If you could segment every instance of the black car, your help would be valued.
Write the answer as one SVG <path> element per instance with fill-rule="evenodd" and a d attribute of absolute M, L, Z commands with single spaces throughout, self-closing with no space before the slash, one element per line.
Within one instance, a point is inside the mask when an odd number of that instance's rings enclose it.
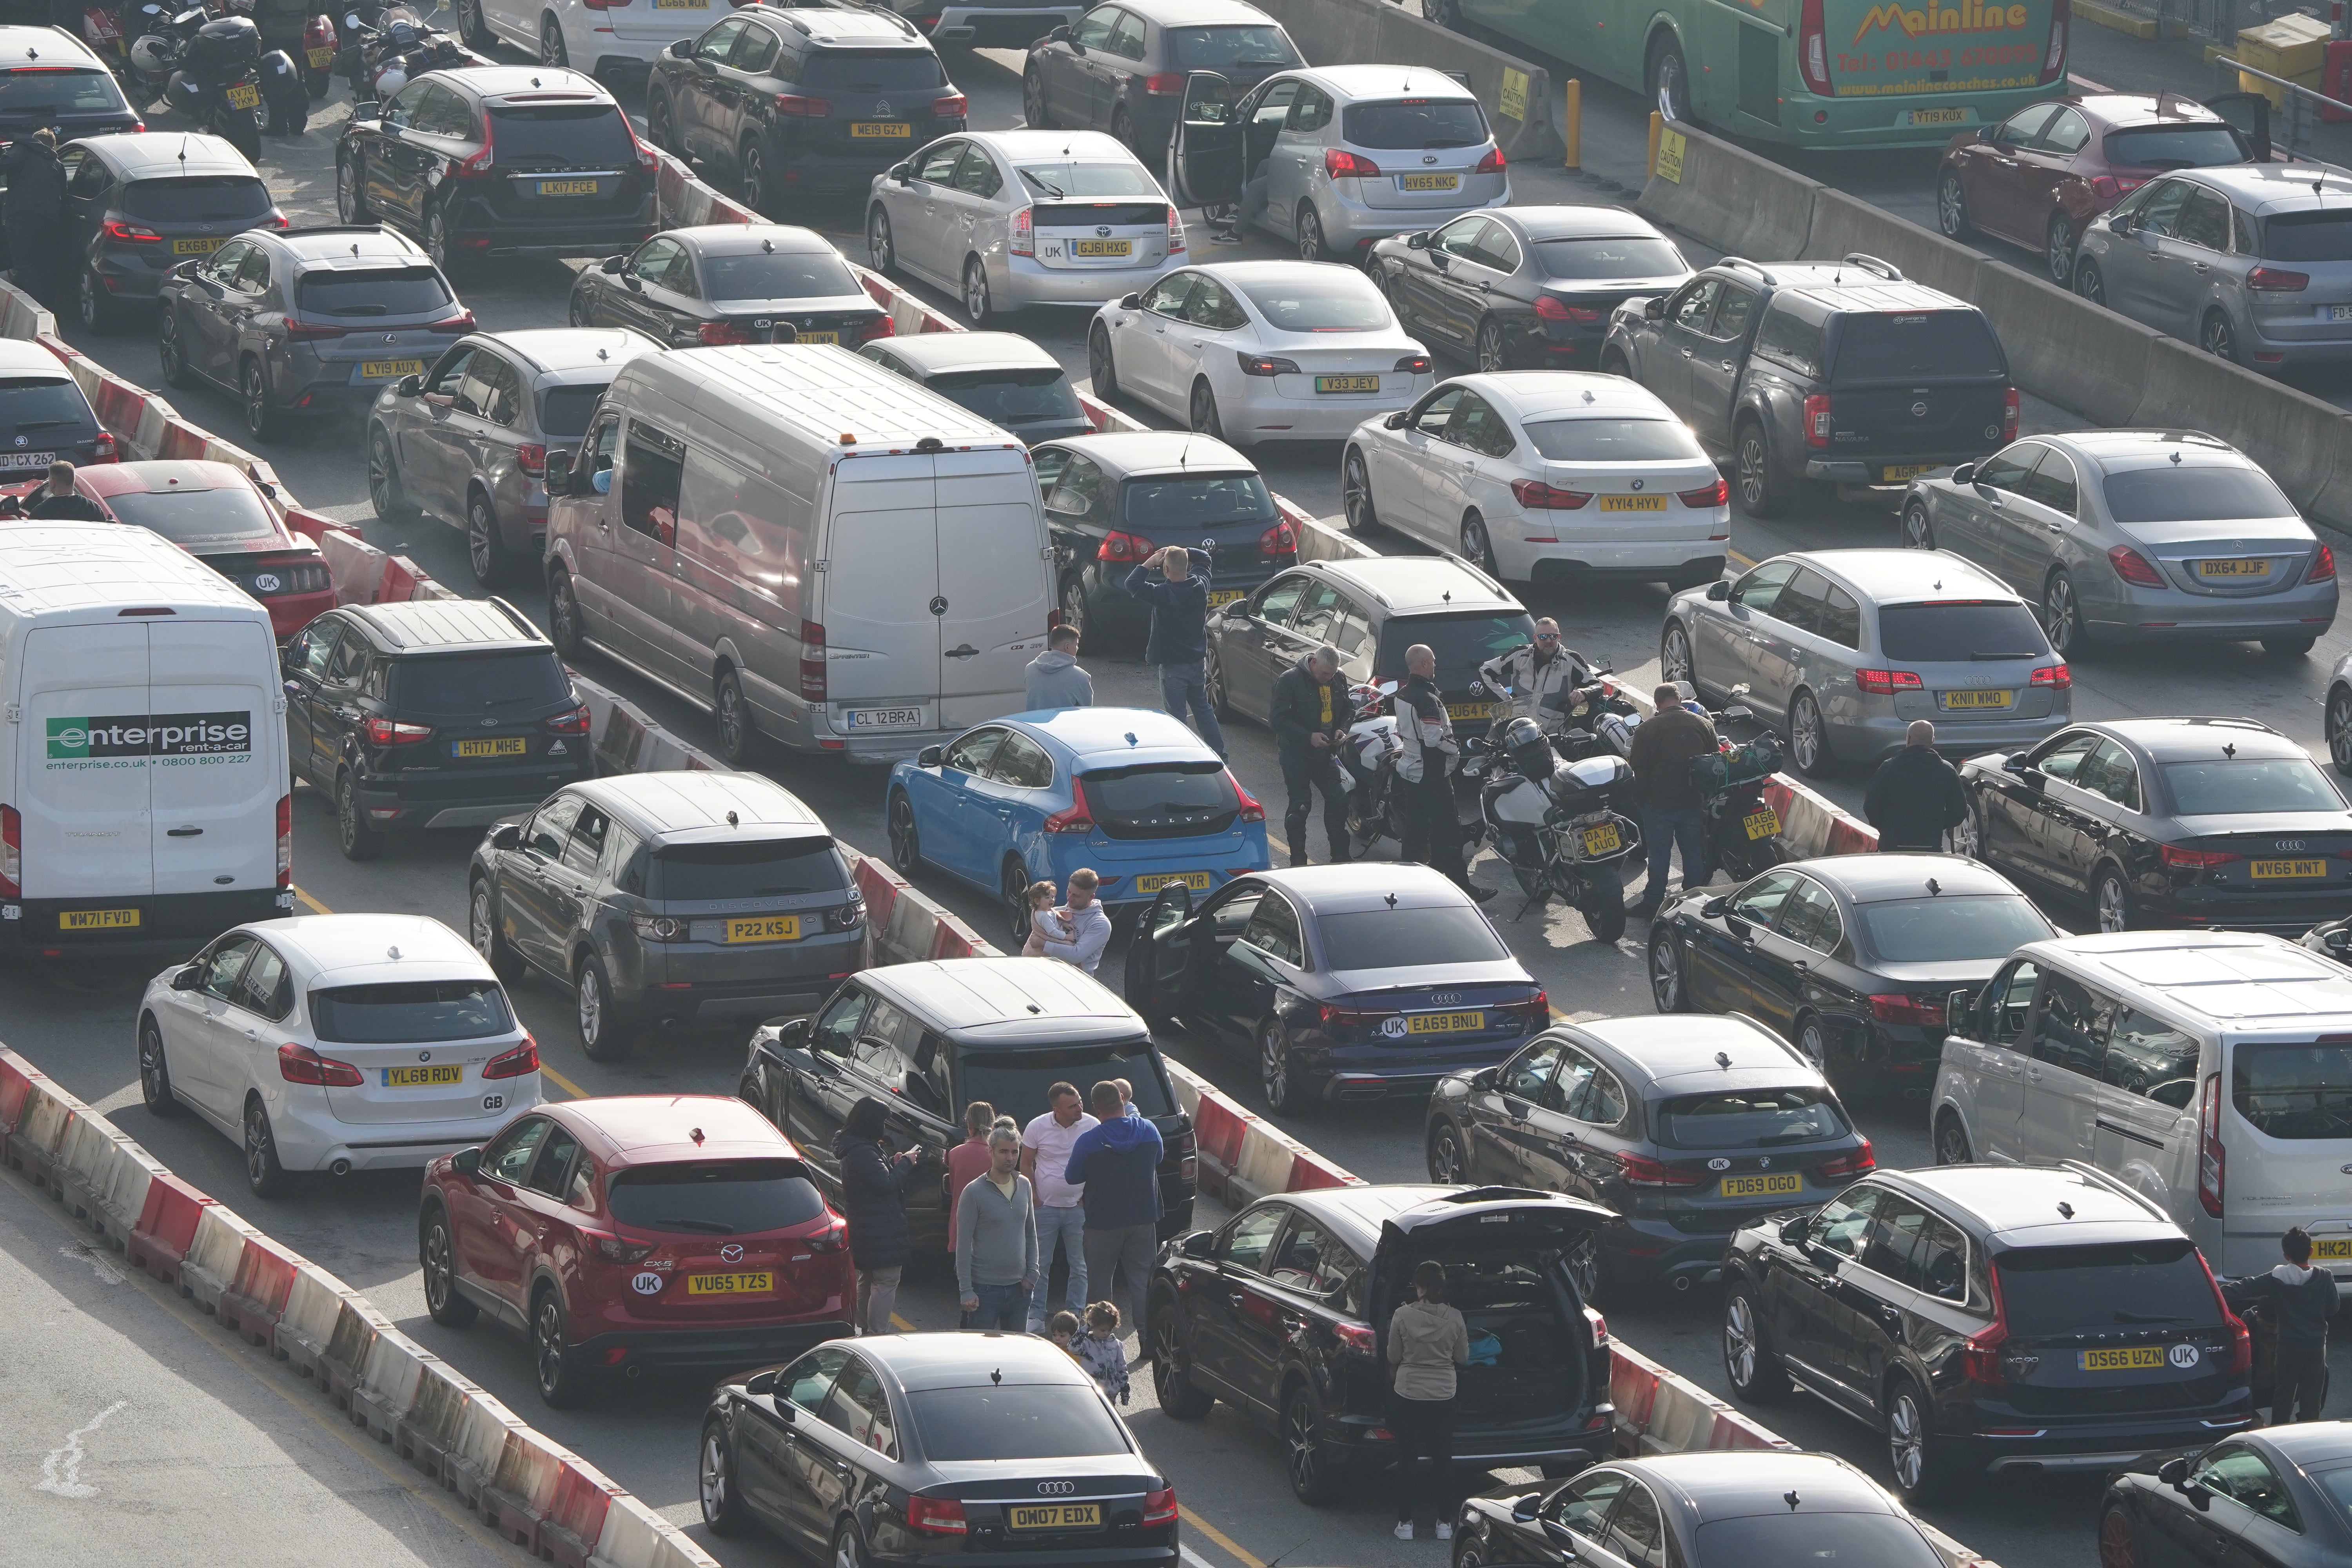
<path fill-rule="evenodd" d="M 292 773 L 329 794 L 337 813 L 341 852 L 357 861 L 380 855 L 389 831 L 436 827 L 481 827 L 534 805 L 566 784 L 595 776 L 589 717 L 552 647 L 524 615 L 501 598 L 348 605 L 321 616 L 293 640 L 283 660 Z"/>
<path fill-rule="evenodd" d="M 1945 1000 L 1953 989 L 1981 985 L 2020 945 L 2062 933 L 2007 879 L 1959 856 L 1907 853 L 1829 857 L 1775 868 L 1727 892 L 1705 887 L 1670 900 L 1653 922 L 1648 947 L 1653 999 L 1659 1012 L 1738 1013 L 1758 1019 L 1794 1041 L 1805 1058 L 1843 1083 L 1925 1093 L 1940 1056 Z"/>
<path fill-rule="evenodd" d="M 1075 1359 L 1043 1338 L 1018 1334 L 913 1333 L 832 1342 L 786 1365 L 726 1380 L 717 1387 L 701 1429 L 698 1468 L 702 1518 L 714 1533 L 731 1536 L 758 1522 L 810 1559 L 849 1568 L 921 1568 L 980 1553 L 1038 1568 L 1063 1563 L 1177 1568 L 1180 1522 L 1174 1484 L 1151 1464 L 1123 1421 Z"/>
<path fill-rule="evenodd" d="M 1869 1176 L 1809 1215 L 1773 1217 L 1736 1234 L 1725 1257 L 1723 1344 L 1729 1383 L 1739 1399 L 1767 1404 L 1797 1386 L 1883 1433 L 1895 1480 L 1908 1499 L 1933 1497 L 1965 1475 L 2111 1470 L 2146 1453 L 2212 1438 L 2252 1423 L 2251 1342 L 2190 1239 L 2153 1202 L 2084 1163 L 2053 1167 L 1963 1164 Z"/>
<path fill-rule="evenodd" d="M 1627 298 L 1676 289 L 1693 273 L 1675 244 L 1645 220 L 1616 206 L 1507 206 L 1465 215 L 1437 228 L 1381 239 L 1373 245 L 1370 267 L 1407 332 L 1471 356 L 1479 371 L 1589 368 L 1595 364 L 1612 311 Z"/>
<path fill-rule="evenodd" d="M 59 143 L 111 132 L 138 132 L 146 129 L 103 60 L 75 35 L 59 26 L 0 26 L 0 142 L 12 141 L 47 127 L 56 132 Z"/>
<path fill-rule="evenodd" d="M 1756 264 L 1735 257 L 1706 269 L 1670 296 L 1627 300 L 1612 314 L 1599 369 L 1640 381 L 1685 419 L 1711 454 L 1728 454 L 1741 502 L 1755 516 L 1775 516 L 1810 489 L 1900 484 L 1923 472 L 1985 456 L 2016 437 L 2020 406 L 2005 354 L 1990 321 L 1975 305 L 1906 279 L 1897 268 L 1856 253 L 1835 263 Z"/>
<path fill-rule="evenodd" d="M 1419 1263 L 1434 1258 L 1447 1269 L 1447 1300 L 1465 1317 L 1474 1356 L 1458 1373 L 1453 1437 L 1455 1460 L 1471 1470 L 1524 1466 L 1566 1475 L 1611 1449 L 1610 1353 L 1605 1323 L 1583 1300 L 1565 1258 L 1609 1219 L 1606 1211 L 1578 1200 L 1516 1188 L 1377 1184 L 1269 1195 L 1215 1230 L 1194 1232 L 1162 1248 L 1151 1282 L 1147 1328 L 1154 1385 L 1164 1415 L 1197 1421 L 1217 1398 L 1283 1437 L 1291 1489 L 1310 1506 L 1337 1501 L 1351 1476 L 1391 1469 L 1395 1443 L 1382 1423 L 1390 1393 L 1384 1334 Z"/>
<path fill-rule="evenodd" d="M 67 175 L 64 242 L 78 267 L 77 311 L 84 327 L 97 332 L 110 325 L 125 305 L 152 305 L 169 269 L 188 257 L 209 255 L 230 237 L 248 227 L 287 227 L 289 222 L 253 165 L 226 140 L 211 135 L 111 134 L 81 139 L 58 149 Z"/>
<path fill-rule="evenodd" d="M 46 480 L 49 462 L 61 458 L 81 465 L 116 461 L 118 457 L 116 438 L 103 427 L 80 386 L 64 363 L 37 342 L 0 339 L 0 482 L 33 476 Z"/>
<path fill-rule="evenodd" d="M 577 273 L 568 309 L 572 327 L 630 327 L 670 348 L 779 342 L 829 342 L 852 347 L 892 331 L 891 317 L 865 292 L 835 246 L 809 229 L 782 226 L 716 225 L 665 230 L 627 256 L 613 256 Z"/>
<path fill-rule="evenodd" d="M 1047 440 L 1090 434 L 1095 427 L 1060 362 L 1030 339 L 1013 332 L 983 331 L 919 332 L 867 345 L 864 356 L 943 395 L 955 404 L 1009 430 L 1034 447 Z M 1039 467 L 1040 490 L 1051 489 L 1051 477 Z M 1040 450 L 1034 457 L 1041 466 L 1046 456 Z"/>
<path fill-rule="evenodd" d="M 659 227 L 656 186 L 659 160 L 639 142 L 625 113 L 604 86 L 583 73 L 554 68 L 499 66 L 438 70 L 410 82 L 381 104 L 358 104 L 336 152 L 337 211 L 346 225 L 379 219 L 416 237 L 438 267 L 516 257 L 593 257 L 635 245 Z"/>
<path fill-rule="evenodd" d="M 1190 1228 L 1197 1184 L 1197 1149 L 1191 1118 L 1178 1105 L 1163 1062 L 1142 1019 L 1082 972 L 1054 959 L 953 959 L 866 969 L 846 979 L 813 1017 L 765 1025 L 755 1032 L 737 1090 L 798 1144 L 821 1186 L 838 1202 L 842 1186 L 834 1141 L 850 1107 L 867 1096 L 890 1108 L 888 1139 L 895 1149 L 921 1149 L 940 1180 L 906 1194 L 907 1219 L 916 1247 L 940 1250 L 947 1243 L 946 1152 L 965 1136 L 958 1120 L 968 1104 L 982 1100 L 1024 1123 L 1048 1110 L 1047 1089 L 1057 1081 L 1070 1081 L 1085 1095 L 1095 1083 L 1119 1077 L 1130 1081 L 1134 1105 L 1162 1135 L 1160 1233 L 1164 1238 Z"/>
<path fill-rule="evenodd" d="M 1031 46 L 1024 67 L 1023 97 L 1025 124 L 1040 129 L 1105 130 L 1150 167 L 1159 167 L 1180 115 L 1189 73 L 1206 70 L 1223 76 L 1235 99 L 1276 73 L 1306 63 L 1280 22 L 1244 0 L 1117 0 L 1094 6 L 1071 26 L 1058 26 Z"/>
<path fill-rule="evenodd" d="M 2027 886 L 2091 909 L 2103 932 L 2154 927 L 2224 928 L 2271 931 L 2292 938 L 2340 913 L 2352 897 L 2352 804 L 2301 746 L 2253 719 L 2189 717 L 2115 721 L 2074 726 L 2023 752 L 1972 757 L 1959 766 L 1972 814 L 1955 832 L 1955 845 Z"/>
<path fill-rule="evenodd" d="M 2184 1568 L 2188 1564 L 2225 1562 L 2234 1568 L 2336 1568 L 2352 1559 L 2352 1425 L 2334 1421 L 2271 1427 L 2188 1452 L 2140 1460 L 2108 1480 L 2098 1526 L 2098 1553 L 2103 1568 Z"/>
<path fill-rule="evenodd" d="M 779 207 L 787 196 L 814 193 L 866 192 L 872 178 L 935 138 L 964 130 L 967 100 L 950 79 L 933 47 L 908 20 L 883 10 L 755 7 L 725 17 L 695 38 L 679 40 L 655 60 L 646 89 L 646 122 L 651 141 L 718 178 L 735 181 L 742 204 L 759 212 Z"/>

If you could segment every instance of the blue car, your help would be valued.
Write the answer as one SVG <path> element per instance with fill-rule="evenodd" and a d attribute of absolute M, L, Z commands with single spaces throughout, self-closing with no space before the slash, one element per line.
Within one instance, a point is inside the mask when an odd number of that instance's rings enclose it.
<path fill-rule="evenodd" d="M 887 816 L 892 863 L 909 879 L 926 863 L 1003 898 L 1013 942 L 1028 935 L 1027 885 L 1046 879 L 1066 889 L 1071 872 L 1089 867 L 1101 878 L 1100 897 L 1115 918 L 1122 908 L 1148 904 L 1166 887 L 1176 884 L 1205 896 L 1233 878 L 1270 866 L 1264 810 L 1192 729 L 1160 710 L 1121 708 L 1086 708 L 1025 712 L 986 722 L 892 768 L 887 784 Z"/>

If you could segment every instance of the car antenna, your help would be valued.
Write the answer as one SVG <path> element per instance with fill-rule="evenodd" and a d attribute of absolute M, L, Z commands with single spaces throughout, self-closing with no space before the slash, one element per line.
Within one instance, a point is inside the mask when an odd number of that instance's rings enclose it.
<path fill-rule="evenodd" d="M 699 1126 L 690 1129 L 689 1137 L 692 1142 L 698 1146 L 705 1142 L 705 1132 Z"/>
<path fill-rule="evenodd" d="M 388 959 L 394 962 L 401 960 L 401 953 L 398 946 L 394 945 L 389 947 L 387 951 Z"/>
<path fill-rule="evenodd" d="M 1727 1070 L 1733 1066 L 1732 1061 L 1727 1052 L 1719 1050 L 1716 1055 L 1715 1059 L 1720 1069 Z"/>
<path fill-rule="evenodd" d="M 1137 737 L 1133 731 L 1125 732 L 1124 738 L 1131 748 L 1138 744 Z"/>
<path fill-rule="evenodd" d="M 2062 1217 L 2071 1219 L 2074 1215 L 2075 1211 L 2071 1204 L 2062 1201 L 2057 1205 L 2057 1209 Z"/>
<path fill-rule="evenodd" d="M 992 1384 L 1002 1384 L 1002 1373 L 1001 1369 L 992 1369 L 991 1376 Z"/>
<path fill-rule="evenodd" d="M 1450 590 L 1442 591 L 1441 596 L 1441 600 L 1445 603 L 1450 604 L 1451 595 Z"/>
<path fill-rule="evenodd" d="M 1391 891 L 1384 896 L 1385 901 L 1390 910 L 1393 910 L 1398 903 L 1398 897 Z"/>
<path fill-rule="evenodd" d="M 187 138 L 184 132 L 181 147 L 177 155 L 178 161 L 184 164 L 187 160 Z"/>
<path fill-rule="evenodd" d="M 1582 394 L 1582 401 L 1588 405 L 1596 402 L 1595 395 L 1590 388 L 1585 388 Z"/>
<path fill-rule="evenodd" d="M 1931 897 L 1939 895 L 1941 890 L 1939 883 L 1937 879 L 1931 878 L 1925 884 Z"/>
<path fill-rule="evenodd" d="M 2226 743 L 2222 749 L 2225 758 L 2234 760 L 2234 743 Z"/>
<path fill-rule="evenodd" d="M 775 248 L 774 244 L 772 237 L 763 238 L 762 245 L 763 252 L 773 255 Z"/>
<path fill-rule="evenodd" d="M 738 812 L 730 810 L 726 813 L 725 819 L 729 826 L 735 827 L 740 826 Z"/>
<path fill-rule="evenodd" d="M 2170 460 L 2176 467 L 2181 463 L 2181 454 L 2176 449 L 2169 454 Z"/>
<path fill-rule="evenodd" d="M 1791 1489 L 1783 1494 L 1783 1500 L 1792 1512 L 1796 1510 L 1800 1505 L 1801 1500 L 1800 1494 L 1795 1489 Z"/>

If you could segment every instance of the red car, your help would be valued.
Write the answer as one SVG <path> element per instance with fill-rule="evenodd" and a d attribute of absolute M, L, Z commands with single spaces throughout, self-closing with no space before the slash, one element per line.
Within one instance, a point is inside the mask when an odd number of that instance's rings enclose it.
<path fill-rule="evenodd" d="M 2077 243 L 2087 225 L 2147 180 L 2171 170 L 2256 162 L 2269 152 L 2210 107 L 2181 96 L 2112 93 L 2071 96 L 2037 102 L 1997 123 L 1955 136 L 1939 163 L 1937 205 L 1939 226 L 1947 237 L 1960 240 L 1979 232 L 2042 252 L 2049 275 L 2061 285 L 2069 283 Z M 2248 95 L 2231 95 L 2230 107 Z"/>
<path fill-rule="evenodd" d="M 793 1142 L 746 1103 L 723 1096 L 626 1096 L 544 1104 L 511 1123 L 487 1145 L 439 1158 L 425 1170 L 418 1229 L 427 1306 L 436 1323 L 462 1329 L 484 1312 L 529 1334 L 539 1392 L 551 1407 L 576 1404 L 595 1382 L 653 1369 L 716 1373 L 792 1359 L 820 1342 L 850 1334 L 855 1283 L 845 1224 L 824 1201 Z"/>

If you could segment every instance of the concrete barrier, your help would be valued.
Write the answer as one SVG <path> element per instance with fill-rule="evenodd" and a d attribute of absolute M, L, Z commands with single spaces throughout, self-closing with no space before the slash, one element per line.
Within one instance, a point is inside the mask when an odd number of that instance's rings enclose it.
<path fill-rule="evenodd" d="M 2134 424 L 2148 387 L 2150 355 L 2156 345 L 2170 341 L 2153 330 L 2096 307 L 2044 279 L 1988 260 L 1978 268 L 1972 299 L 1994 324 L 2018 384 L 2103 426 L 2116 427 Z"/>
<path fill-rule="evenodd" d="M 2180 340 L 2159 336 L 2150 345 L 2132 423 L 2152 428 L 2200 430 L 2228 441 L 2256 458 L 2303 510 L 2321 517 L 2352 520 L 2352 416 L 2312 395 L 2206 353 Z"/>
<path fill-rule="evenodd" d="M 1870 255 L 1893 264 L 1909 279 L 1966 300 L 1973 298 L 1979 267 L 1991 265 L 1971 249 L 1949 242 L 1939 234 L 1837 190 L 1823 188 L 1815 196 L 1807 238 L 1797 258 L 1832 263 L 1853 252 Z"/>
<path fill-rule="evenodd" d="M 1654 221 L 1701 238 L 1728 254 L 1761 260 L 1794 257 L 1802 251 L 1811 229 L 1817 195 L 1824 188 L 1817 182 L 1723 141 L 1669 126 L 1663 132 L 1659 171 L 1646 184 L 1633 205 Z"/>

